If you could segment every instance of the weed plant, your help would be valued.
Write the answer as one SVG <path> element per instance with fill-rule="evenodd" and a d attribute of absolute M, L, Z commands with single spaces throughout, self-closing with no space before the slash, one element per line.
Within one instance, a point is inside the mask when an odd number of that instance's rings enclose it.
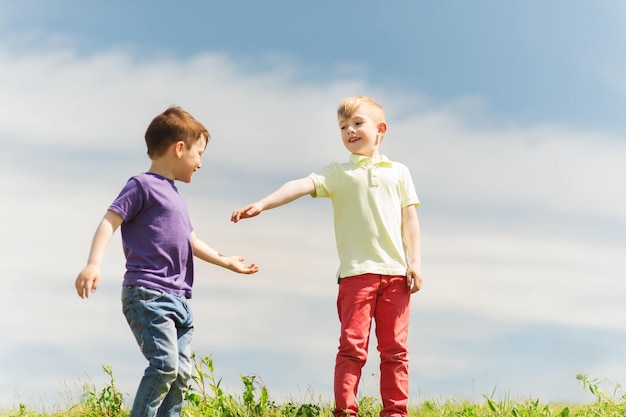
<path fill-rule="evenodd" d="M 216 378 L 213 361 L 210 356 L 196 357 L 195 352 L 192 357 L 194 364 L 194 373 L 186 394 L 182 417 L 333 417 L 333 405 L 328 403 L 297 402 L 293 401 L 277 404 L 269 397 L 267 389 L 256 375 L 241 376 L 243 391 L 240 397 L 227 394 L 221 387 L 221 378 Z M 582 373 L 575 377 L 581 382 L 583 389 L 591 394 L 594 400 L 587 404 L 570 405 L 562 404 L 543 404 L 537 399 L 530 399 L 523 401 L 514 401 L 508 398 L 496 400 L 491 396 L 483 395 L 484 402 L 461 402 L 450 400 L 439 402 L 427 400 L 409 410 L 409 417 L 621 417 L 626 416 L 626 396 L 623 392 L 620 385 L 597 379 L 592 379 Z M 20 404 L 18 409 L 8 413 L 0 413 L 0 417 L 127 417 L 130 413 L 123 396 L 116 386 L 112 368 L 106 365 L 101 368 L 111 381 L 104 388 L 98 389 L 92 384 L 85 385 L 78 404 L 72 405 L 64 412 L 44 413 L 31 411 L 27 405 Z M 359 399 L 359 417 L 378 417 L 382 407 L 375 397 L 364 396 Z"/>

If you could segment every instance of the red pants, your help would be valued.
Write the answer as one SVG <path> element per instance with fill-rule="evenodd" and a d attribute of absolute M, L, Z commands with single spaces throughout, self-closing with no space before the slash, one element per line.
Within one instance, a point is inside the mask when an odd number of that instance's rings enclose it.
<path fill-rule="evenodd" d="M 408 373 L 407 342 L 409 322 L 409 308 L 410 296 L 405 276 L 392 276 L 372 274 L 365 274 L 340 279 L 337 306 L 341 329 L 338 352 L 336 358 L 334 381 L 335 416 L 356 416 L 358 411 L 356 397 L 362 369 L 367 359 L 369 340 L 372 318 L 376 323 L 375 327 L 380 357 L 380 390 L 383 408 L 380 416 L 406 416 L 408 401 Z"/>

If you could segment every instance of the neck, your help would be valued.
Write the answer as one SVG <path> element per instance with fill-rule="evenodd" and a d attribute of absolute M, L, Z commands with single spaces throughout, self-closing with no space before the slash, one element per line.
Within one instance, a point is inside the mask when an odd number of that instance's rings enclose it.
<path fill-rule="evenodd" d="M 175 180 L 175 177 L 173 172 L 157 160 L 153 160 L 148 172 L 156 174 L 169 179 L 171 180 Z"/>
<path fill-rule="evenodd" d="M 382 158 L 378 151 L 374 151 L 370 153 L 359 153 L 358 155 L 366 157 L 369 157 L 372 161 L 373 162 L 379 162 Z"/>

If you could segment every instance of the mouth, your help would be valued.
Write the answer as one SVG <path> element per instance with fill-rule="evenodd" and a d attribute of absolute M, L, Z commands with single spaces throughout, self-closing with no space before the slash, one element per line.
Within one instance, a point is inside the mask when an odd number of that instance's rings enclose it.
<path fill-rule="evenodd" d="M 357 137 L 353 137 L 348 139 L 348 143 L 353 143 L 361 139 Z"/>

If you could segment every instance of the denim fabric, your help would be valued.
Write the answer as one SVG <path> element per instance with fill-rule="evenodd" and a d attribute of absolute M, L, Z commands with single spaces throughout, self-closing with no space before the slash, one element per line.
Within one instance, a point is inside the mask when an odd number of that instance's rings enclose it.
<path fill-rule="evenodd" d="M 191 342 L 193 331 L 193 316 L 187 300 L 161 291 L 138 286 L 124 286 L 122 290 L 122 305 L 124 314 L 142 352 L 149 364 L 145 371 L 134 400 L 131 417 L 166 417 L 181 416 L 183 396 L 192 372 L 191 349 Z"/>

